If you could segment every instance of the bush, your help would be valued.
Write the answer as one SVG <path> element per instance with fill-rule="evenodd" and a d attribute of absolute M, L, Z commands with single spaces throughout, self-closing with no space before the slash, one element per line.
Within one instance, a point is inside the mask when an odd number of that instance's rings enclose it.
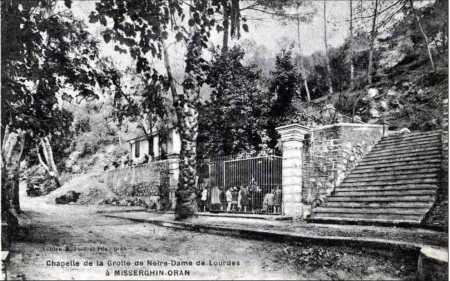
<path fill-rule="evenodd" d="M 86 155 L 90 155 L 95 153 L 98 149 L 101 142 L 100 138 L 93 132 L 87 132 L 77 137 L 77 139 L 75 145 L 75 149 L 80 152 L 79 158 L 80 157 L 82 157 Z"/>
<path fill-rule="evenodd" d="M 50 177 L 46 171 L 40 166 L 34 166 L 28 169 L 24 175 L 26 179 L 27 195 L 30 196 L 41 196 L 46 195 L 55 190 L 59 187 L 54 178 Z"/>

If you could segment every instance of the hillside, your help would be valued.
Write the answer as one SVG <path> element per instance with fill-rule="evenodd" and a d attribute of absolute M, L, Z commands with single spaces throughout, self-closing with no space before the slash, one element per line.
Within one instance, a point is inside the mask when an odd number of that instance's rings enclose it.
<path fill-rule="evenodd" d="M 311 105 L 301 102 L 297 102 L 296 106 L 300 112 L 307 112 L 313 115 L 322 116 L 322 121 L 325 121 L 324 116 L 327 108 L 334 108 L 345 116 L 344 121 L 352 120 L 380 124 L 384 121 L 388 124 L 390 129 L 396 129 L 407 128 L 411 130 L 416 130 L 425 131 L 439 129 L 442 116 L 442 109 L 441 100 L 448 96 L 448 86 L 447 69 L 441 69 L 434 73 L 427 73 L 425 70 L 428 66 L 425 64 L 412 71 L 406 72 L 399 72 L 391 77 L 382 79 L 372 87 L 365 89 L 335 93 L 334 95 L 328 95 L 312 101 Z M 406 66 L 402 66 L 398 68 L 406 68 Z"/>
<path fill-rule="evenodd" d="M 367 65 L 363 62 L 368 50 L 367 41 L 358 41 L 361 51 L 355 54 L 355 65 L 357 72 L 363 71 L 363 75 L 357 76 L 353 90 L 348 87 L 340 90 L 341 85 L 347 85 L 349 72 L 344 68 L 332 68 L 332 73 L 341 80 L 336 80 L 336 87 L 339 91 L 331 95 L 324 95 L 316 99 L 309 105 L 299 98 L 295 102 L 298 112 L 321 116 L 320 112 L 332 105 L 338 112 L 346 116 L 346 120 L 352 119 L 370 123 L 379 123 L 386 121 L 391 129 L 406 128 L 424 131 L 439 129 L 442 115 L 441 103 L 444 98 L 448 97 L 448 44 L 445 38 L 448 5 L 448 1 L 436 1 L 420 8 L 421 18 L 425 33 L 429 36 L 429 45 L 435 67 L 433 71 L 422 33 L 418 26 L 416 19 L 409 13 L 378 35 L 375 46 L 376 65 L 372 84 L 368 84 L 365 74 Z M 339 62 L 339 55 L 348 52 L 348 42 L 339 48 L 332 51 L 330 60 Z M 339 65 L 344 65 L 346 61 L 341 59 Z"/>

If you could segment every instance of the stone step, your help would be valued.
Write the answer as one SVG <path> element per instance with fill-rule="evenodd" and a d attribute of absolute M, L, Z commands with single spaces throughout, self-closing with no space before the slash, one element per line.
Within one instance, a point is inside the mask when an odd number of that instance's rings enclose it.
<path fill-rule="evenodd" d="M 370 202 L 358 202 L 360 203 L 352 202 L 327 202 L 325 206 L 326 207 L 332 207 L 355 208 L 396 208 L 428 208 L 428 209 L 432 207 L 433 203 L 431 202 L 425 203 L 427 202 Z"/>
<path fill-rule="evenodd" d="M 382 176 L 370 174 L 362 176 L 356 177 L 346 177 L 343 182 L 344 183 L 365 182 L 363 183 L 372 182 L 384 182 L 393 183 L 400 180 L 425 179 L 436 179 L 436 181 L 439 177 L 438 173 L 434 172 L 436 173 L 426 173 L 422 174 L 418 173 L 414 174 L 392 175 L 380 175 Z"/>
<path fill-rule="evenodd" d="M 371 160 L 369 159 L 379 160 L 389 158 L 389 159 L 394 158 L 411 157 L 415 156 L 419 156 L 431 154 L 436 155 L 440 155 L 442 150 L 440 147 L 436 147 L 432 148 L 431 147 L 429 148 L 420 149 L 416 150 L 402 151 L 401 150 L 384 153 L 379 152 L 375 153 L 369 152 L 364 158 L 364 160 Z"/>
<path fill-rule="evenodd" d="M 437 191 L 433 190 L 421 189 L 423 190 L 383 190 L 379 191 L 375 190 L 353 191 L 343 191 L 339 190 L 334 192 L 333 197 L 364 197 L 377 196 L 381 197 L 388 196 L 411 196 L 420 195 L 418 196 L 427 195 L 435 195 Z"/>
<path fill-rule="evenodd" d="M 423 131 L 414 131 L 404 134 L 391 134 L 384 137 L 391 137 L 404 136 L 408 136 L 425 135 L 429 135 L 438 134 L 442 132 L 442 130 L 440 129 L 435 129 L 437 130 Z"/>
<path fill-rule="evenodd" d="M 431 141 L 416 143 L 407 143 L 396 145 L 387 144 L 379 143 L 374 146 L 371 150 L 370 152 L 386 151 L 394 151 L 399 149 L 403 150 L 410 149 L 415 149 L 425 147 L 441 147 L 441 141 L 439 140 L 435 140 Z"/>
<path fill-rule="evenodd" d="M 367 217 L 363 218 L 360 216 L 354 217 L 348 216 L 342 217 L 342 214 L 330 214 L 332 215 L 319 214 L 317 215 L 313 213 L 309 221 L 314 222 L 322 223 L 329 222 L 352 223 L 352 224 L 359 223 L 378 223 L 394 225 L 397 224 L 419 225 L 423 217 L 419 216 L 415 216 L 395 215 L 380 215 L 376 217 Z"/>
<path fill-rule="evenodd" d="M 441 169 L 440 165 L 440 161 L 437 161 L 433 163 L 425 163 L 423 164 L 421 163 L 417 165 L 399 165 L 395 166 L 379 167 L 375 166 L 372 168 L 356 167 L 356 168 L 352 170 L 350 175 L 357 174 L 376 173 L 387 172 L 391 172 L 395 173 L 396 172 L 400 173 L 404 172 L 408 172 L 412 170 L 420 171 L 425 170 L 436 170 L 440 171 Z"/>
<path fill-rule="evenodd" d="M 393 160 L 395 161 L 400 160 L 402 160 L 402 158 L 411 158 L 434 155 L 436 157 L 440 157 L 441 153 L 441 149 L 433 149 L 429 150 L 416 151 L 408 152 L 401 152 L 393 154 L 383 154 L 375 155 L 377 154 L 372 155 L 371 153 L 368 154 L 364 157 L 362 162 L 366 163 L 369 161 Z"/>
<path fill-rule="evenodd" d="M 311 220 L 317 222 L 323 222 L 327 221 L 353 223 L 381 223 L 392 224 L 403 223 L 416 225 L 420 223 L 434 203 L 439 186 L 441 169 L 441 130 L 431 132 L 417 132 L 409 134 L 385 137 L 376 144 L 373 148 L 334 191 L 325 204 L 312 210 Z"/>
<path fill-rule="evenodd" d="M 392 185 L 380 186 L 369 186 L 347 187 L 343 187 L 339 186 L 335 188 L 336 193 L 337 192 L 358 191 L 393 191 L 414 190 L 436 190 L 440 187 L 438 185 L 426 184 L 414 184 L 410 185 L 396 185 L 390 186 Z"/>
<path fill-rule="evenodd" d="M 384 202 L 411 202 L 409 201 L 418 202 L 433 202 L 435 195 L 425 195 L 407 196 L 400 196 L 348 196 L 344 197 L 336 196 L 332 196 L 328 198 L 328 202 Z"/>
<path fill-rule="evenodd" d="M 435 143 L 439 143 L 441 140 L 441 136 L 437 136 L 433 137 L 427 137 L 412 139 L 408 139 L 388 140 L 381 140 L 374 146 L 377 147 L 385 147 L 402 146 L 406 146 L 422 144 Z"/>
<path fill-rule="evenodd" d="M 400 161 L 371 161 L 366 163 L 360 162 L 355 169 L 379 168 L 398 167 L 407 167 L 410 165 L 416 165 L 420 164 L 420 165 L 424 164 L 436 165 L 440 166 L 441 162 L 441 161 L 440 157 L 437 157 L 433 155 L 432 156 L 422 157 L 419 159 L 414 158 L 410 159 L 409 158 L 405 158 Z"/>
<path fill-rule="evenodd" d="M 366 182 L 358 181 L 360 182 L 349 182 L 343 181 L 345 182 L 341 183 L 340 187 L 344 187 L 365 186 L 384 186 L 395 185 L 416 184 L 437 184 L 440 182 L 439 179 L 435 178 L 417 178 L 419 179 L 414 179 L 396 180 L 395 182 L 385 181 L 387 180 L 382 180 Z"/>
<path fill-rule="evenodd" d="M 366 207 L 358 208 L 338 208 L 340 207 L 334 208 L 326 206 L 322 207 L 314 208 L 314 213 L 318 214 L 322 214 L 339 213 L 346 215 L 347 214 L 380 214 L 403 215 L 422 215 L 427 212 L 428 208 L 416 208 L 412 209 L 398 208 L 392 208 L 384 207 L 379 209 L 377 208 L 364 208 Z"/>
<path fill-rule="evenodd" d="M 395 147 L 391 150 L 370 151 L 367 155 L 367 157 L 377 157 L 387 155 L 397 155 L 412 154 L 421 152 L 426 151 L 441 151 L 441 147 L 439 146 L 428 146 L 426 147 L 409 148 L 405 149 L 398 148 L 396 149 Z"/>
<path fill-rule="evenodd" d="M 437 131 L 421 132 L 416 132 L 408 134 L 402 134 L 390 135 L 382 138 L 381 141 L 385 141 L 400 140 L 408 140 L 425 138 L 440 137 L 443 131 L 439 130 L 435 130 Z"/>
<path fill-rule="evenodd" d="M 394 163 L 398 162 L 417 161 L 422 160 L 439 159 L 440 161 L 441 155 L 442 154 L 435 153 L 437 154 L 432 153 L 434 154 L 414 155 L 410 155 L 402 157 L 395 156 L 391 157 L 387 157 L 371 159 L 364 157 L 362 161 L 360 162 L 358 166 L 361 165 L 363 166 L 377 164 Z"/>
<path fill-rule="evenodd" d="M 378 176 L 376 177 L 383 176 L 392 176 L 409 175 L 426 174 L 430 174 L 430 173 L 434 174 L 438 176 L 441 170 L 438 166 L 434 168 L 432 167 L 430 168 L 415 169 L 413 168 L 400 170 L 380 171 L 373 170 L 368 172 L 353 171 L 346 177 L 349 178 L 359 178 L 367 176 Z"/>
<path fill-rule="evenodd" d="M 437 130 L 425 131 L 414 131 L 409 133 L 403 134 L 392 134 L 392 133 L 384 137 L 385 138 L 389 138 L 400 137 L 409 136 L 426 135 L 430 135 L 439 134 L 443 131 L 439 129 L 435 129 Z"/>

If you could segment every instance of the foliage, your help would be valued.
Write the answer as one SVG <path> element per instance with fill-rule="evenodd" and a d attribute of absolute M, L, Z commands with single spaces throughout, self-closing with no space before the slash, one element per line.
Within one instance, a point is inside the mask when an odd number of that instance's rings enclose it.
<path fill-rule="evenodd" d="M 301 77 L 297 68 L 293 63 L 292 52 L 288 50 L 282 50 L 276 57 L 275 68 L 272 74 L 272 80 L 269 89 L 269 91 L 275 95 L 271 110 L 271 116 L 274 118 L 281 118 L 291 114 L 294 109 L 292 105 L 292 101 L 298 94 L 301 81 Z"/>
<path fill-rule="evenodd" d="M 45 195 L 49 193 L 58 188 L 54 178 L 50 178 L 42 167 L 37 165 L 26 170 L 22 177 L 26 180 L 27 196 L 40 196 Z"/>
<path fill-rule="evenodd" d="M 216 155 L 229 155 L 258 149 L 262 141 L 262 134 L 266 126 L 270 100 L 268 94 L 262 90 L 258 82 L 260 78 L 260 72 L 255 65 L 243 66 L 244 52 L 241 48 L 236 46 L 224 53 L 215 51 L 209 70 L 207 82 L 212 89 L 210 100 L 205 103 L 200 112 L 198 143 L 200 147 L 199 152 L 201 158 Z"/>
<path fill-rule="evenodd" d="M 276 144 L 279 136 L 275 129 L 278 126 L 295 112 L 295 109 L 292 103 L 293 99 L 298 96 L 301 83 L 301 77 L 300 73 L 294 64 L 291 50 L 283 50 L 276 56 L 275 69 L 271 72 L 272 76 L 269 88 L 269 90 L 273 95 L 270 110 L 270 118 L 267 125 L 267 129 L 268 135 L 271 140 L 269 146 L 273 148 Z"/>
<path fill-rule="evenodd" d="M 119 132 L 119 126 L 114 121 L 113 101 L 108 96 L 97 101 L 84 102 L 76 106 L 71 106 L 70 109 L 74 116 L 74 120 L 71 128 L 74 134 L 72 141 L 72 148 L 78 151 L 81 157 L 87 154 L 94 154 L 102 144 L 117 143 L 117 136 Z"/>
<path fill-rule="evenodd" d="M 60 103 L 65 100 L 71 102 L 76 98 L 83 99 L 97 98 L 96 89 L 101 88 L 108 88 L 114 85 L 109 74 L 115 71 L 111 66 L 98 61 L 97 41 L 90 36 L 83 22 L 74 18 L 70 11 L 58 9 L 55 1 L 12 1 L 2 1 L 1 11 L 2 15 L 2 106 L 2 137 L 7 126 L 12 130 L 23 130 L 29 137 L 25 150 L 30 157 L 30 152 L 34 151 L 40 137 L 50 136 L 54 146 L 55 158 L 58 162 L 67 155 L 72 133 L 69 129 L 72 121 L 72 114 L 63 108 Z M 69 7 L 71 0 L 64 3 Z"/>
<path fill-rule="evenodd" d="M 115 121 L 120 125 L 124 122 L 137 122 L 143 133 L 149 135 L 161 126 L 162 120 L 166 121 L 170 118 L 171 108 L 167 94 L 167 88 L 161 81 L 162 77 L 154 77 L 150 79 L 146 79 L 144 75 L 131 68 L 128 68 L 122 78 L 123 90 L 122 94 L 114 96 L 113 116 Z"/>

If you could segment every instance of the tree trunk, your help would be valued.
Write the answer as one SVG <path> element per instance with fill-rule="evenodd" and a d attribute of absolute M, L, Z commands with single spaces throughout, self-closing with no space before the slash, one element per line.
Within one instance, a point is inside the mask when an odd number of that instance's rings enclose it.
<path fill-rule="evenodd" d="M 26 134 L 22 132 L 20 135 L 20 144 L 19 142 L 20 148 L 17 157 L 14 164 L 12 173 L 13 173 L 12 197 L 12 208 L 13 208 L 18 212 L 20 212 L 20 199 L 19 195 L 20 181 L 20 164 L 23 159 L 23 151 L 25 146 L 26 138 Z"/>
<path fill-rule="evenodd" d="M 40 138 L 40 144 L 42 149 L 42 153 L 44 157 L 43 159 L 42 157 L 38 147 L 38 149 L 37 153 L 38 159 L 40 163 L 49 174 L 51 178 L 55 180 L 57 186 L 60 187 L 61 185 L 59 178 L 59 173 L 57 169 L 57 167 L 54 160 L 53 153 L 48 137 L 42 137 L 44 138 Z"/>
<path fill-rule="evenodd" d="M 420 17 L 414 7 L 413 0 L 410 0 L 410 7 L 415 17 L 420 30 L 423 37 L 424 38 L 428 54 L 428 55 L 432 69 L 433 72 L 435 72 L 435 66 L 431 51 L 428 37 L 425 32 L 423 28 L 423 26 Z"/>
<path fill-rule="evenodd" d="M 376 36 L 377 31 L 376 22 L 377 24 L 378 6 L 378 0 L 375 0 L 374 15 L 373 13 L 372 25 L 371 36 L 369 54 L 368 71 L 367 76 L 368 74 L 368 84 L 370 85 L 372 84 L 373 76 L 373 60 L 374 44 Z"/>
<path fill-rule="evenodd" d="M 166 46 L 163 41 L 163 50 L 164 62 L 167 73 L 170 88 L 177 117 L 177 122 L 181 140 L 181 145 L 179 167 L 180 170 L 178 186 L 176 193 L 175 219 L 184 219 L 190 217 L 196 212 L 195 189 L 196 167 L 196 143 L 198 128 L 198 115 L 193 97 L 197 95 L 195 91 L 199 89 L 195 87 L 191 89 L 184 87 L 184 91 L 183 95 L 179 95 L 173 77 L 173 73 L 171 67 L 170 60 Z M 188 71 L 186 74 L 185 81 L 189 79 L 194 79 Z"/>
<path fill-rule="evenodd" d="M 304 84 L 305 89 L 306 93 L 307 102 L 310 102 L 311 100 L 309 88 L 307 78 L 306 72 L 302 56 L 301 40 L 300 31 L 300 19 L 298 15 L 299 11 L 298 6 L 297 7 L 297 19 L 296 17 L 297 23 L 297 39 L 299 55 L 299 63 L 303 78 Z"/>
<path fill-rule="evenodd" d="M 224 27 L 223 33 L 224 31 L 223 36 L 222 53 L 224 53 L 228 50 L 229 32 L 229 16 L 230 18 L 229 9 L 228 0 L 222 0 L 223 14 L 223 29 Z"/>
<path fill-rule="evenodd" d="M 2 184 L 2 215 L 3 217 L 3 212 L 7 212 L 12 207 L 13 181 L 13 174 L 11 169 L 11 165 L 12 153 L 14 148 L 17 143 L 18 138 L 16 133 L 10 132 L 9 127 L 10 126 L 6 126 L 4 134 L 2 146 L 1 151 L 1 160 Z"/>
<path fill-rule="evenodd" d="M 326 0 L 324 0 L 323 3 L 323 10 L 324 30 L 324 35 L 325 55 L 327 72 L 327 81 L 330 95 L 334 93 L 332 85 L 331 73 L 331 69 L 330 64 L 328 53 L 327 31 L 327 25 L 326 6 Z"/>
<path fill-rule="evenodd" d="M 239 0 L 231 0 L 231 36 L 234 38 L 240 38 L 240 9 Z"/>
<path fill-rule="evenodd" d="M 350 59 L 349 57 L 350 65 L 350 89 L 353 89 L 354 87 L 354 73 L 353 54 L 353 11 L 352 0 L 349 0 L 350 17 L 349 28 L 349 36 L 350 44 L 349 49 Z"/>
<path fill-rule="evenodd" d="M 2 150 L 2 195 L 6 198 L 2 198 L 2 202 L 7 204 L 1 209 L 3 210 L 12 208 L 18 212 L 20 212 L 19 185 L 19 181 L 20 163 L 23 158 L 23 152 L 25 144 L 25 132 L 14 133 L 10 133 L 8 128 L 5 132 Z M 17 145 L 19 145 L 19 151 L 15 150 Z"/>
<path fill-rule="evenodd" d="M 196 143 L 198 131 L 198 113 L 195 105 L 184 98 L 184 101 L 179 103 L 178 109 L 176 109 L 179 120 L 179 128 L 181 139 L 180 162 L 179 168 L 180 172 L 179 186 L 176 192 L 176 198 L 177 198 L 175 211 L 176 215 L 175 219 L 184 219 L 192 216 L 196 210 L 195 194 L 196 180 Z M 193 93 L 185 93 L 186 96 Z"/>

